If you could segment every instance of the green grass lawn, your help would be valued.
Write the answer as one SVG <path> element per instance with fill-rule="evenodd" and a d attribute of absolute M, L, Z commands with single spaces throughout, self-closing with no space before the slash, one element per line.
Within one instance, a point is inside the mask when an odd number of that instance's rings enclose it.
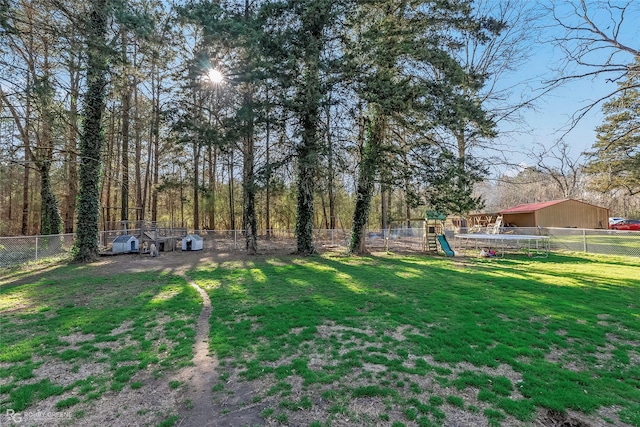
<path fill-rule="evenodd" d="M 118 274 L 118 267 L 105 272 L 89 266 L 69 265 L 22 271 L 16 269 L 3 271 L 0 282 L 0 415 L 10 410 L 18 413 L 32 409 L 39 402 L 47 400 L 58 410 L 78 407 L 73 416 L 82 425 L 82 418 L 91 410 L 101 406 L 101 398 L 108 393 L 112 397 L 126 390 L 137 390 L 146 385 L 137 378 L 157 378 L 181 366 L 191 363 L 196 320 L 201 308 L 201 299 L 195 290 L 182 278 L 168 274 L 148 273 Z M 109 415 L 114 416 L 128 402 L 124 402 Z"/>
<path fill-rule="evenodd" d="M 202 264 L 188 274 L 211 295 L 212 307 L 210 347 L 219 360 L 219 378 L 212 390 L 212 405 L 225 425 L 379 425 L 390 426 L 493 425 L 613 425 L 640 425 L 640 268 L 636 259 L 552 253 L 546 260 L 514 256 L 506 259 L 448 258 L 391 255 L 348 258 L 332 254 L 307 258 L 263 256 Z M 93 413 L 110 404 L 115 416 L 137 425 L 173 425 L 179 408 L 157 410 L 160 397 L 180 392 L 185 383 L 173 380 L 171 373 L 192 362 L 196 320 L 203 305 L 198 294 L 184 279 L 164 269 L 125 273 L 116 258 L 108 269 L 89 265 L 47 265 L 0 271 L 0 413 L 47 409 L 74 415 L 64 425 L 99 425 Z M 134 408 L 133 399 L 149 396 Z"/>
<path fill-rule="evenodd" d="M 635 259 L 564 255 L 552 255 L 547 259 L 466 260 L 404 256 L 350 258 L 328 255 L 303 259 L 283 257 L 219 263 L 201 267 L 189 274 L 209 293 L 212 301 L 211 348 L 221 361 L 220 381 L 214 388 L 214 401 L 222 417 L 252 408 L 263 418 L 286 425 L 393 425 L 439 426 L 453 420 L 462 425 L 532 425 L 536 419 L 580 416 L 614 425 L 640 425 L 640 267 Z"/>

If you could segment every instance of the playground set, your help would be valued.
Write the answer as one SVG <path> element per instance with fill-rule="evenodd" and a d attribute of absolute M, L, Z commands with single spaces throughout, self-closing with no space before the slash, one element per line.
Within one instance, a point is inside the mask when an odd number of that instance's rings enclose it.
<path fill-rule="evenodd" d="M 426 211 L 424 216 L 420 217 L 400 220 L 394 220 L 390 221 L 388 229 L 383 231 L 382 236 L 385 243 L 385 250 L 416 250 L 432 254 L 443 253 L 447 256 L 454 256 L 454 253 L 449 244 L 446 234 L 451 233 L 448 229 L 445 233 L 445 224 L 447 220 L 447 216 L 439 212 L 433 211 Z"/>
<path fill-rule="evenodd" d="M 433 253 L 437 253 L 439 248 L 447 257 L 454 256 L 454 252 L 451 248 L 445 234 L 445 225 L 446 215 L 436 211 L 427 211 L 425 215 L 425 228 L 424 226 L 425 234 L 425 251 Z"/>

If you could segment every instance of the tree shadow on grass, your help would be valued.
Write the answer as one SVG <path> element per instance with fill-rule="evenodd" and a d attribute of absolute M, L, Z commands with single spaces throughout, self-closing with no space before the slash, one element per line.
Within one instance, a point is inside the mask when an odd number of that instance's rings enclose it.
<path fill-rule="evenodd" d="M 573 409 L 589 412 L 614 401 L 625 406 L 640 396 L 633 384 L 612 381 L 616 376 L 625 375 L 635 378 L 637 373 L 630 364 L 599 366 L 593 351 L 611 344 L 607 335 L 616 327 L 615 318 L 610 325 L 598 323 L 601 313 L 621 314 L 628 296 L 618 295 L 606 287 L 589 288 L 565 286 L 554 282 L 554 276 L 536 274 L 534 266 L 545 267 L 542 263 L 515 260 L 504 263 L 482 264 L 482 268 L 457 269 L 451 260 L 437 258 L 372 256 L 351 258 L 325 256 L 308 258 L 278 257 L 200 269 L 193 274 L 194 280 L 212 280 L 217 284 L 209 290 L 213 306 L 211 348 L 222 358 L 233 358 L 244 379 L 249 380 L 271 377 L 281 380 L 297 375 L 309 382 L 338 381 L 333 375 L 340 372 L 339 378 L 348 378 L 368 363 L 405 374 L 429 374 L 428 364 L 413 367 L 414 360 L 433 360 L 444 372 L 462 364 L 469 370 L 496 369 L 505 364 L 521 376 L 517 391 L 537 406 L 560 410 Z M 320 359 L 330 362 L 327 369 L 309 372 L 310 354 L 318 348 L 329 349 Z M 490 392 L 494 403 L 508 409 L 512 401 Z M 559 361 L 546 359 L 555 348 L 562 351 Z"/>

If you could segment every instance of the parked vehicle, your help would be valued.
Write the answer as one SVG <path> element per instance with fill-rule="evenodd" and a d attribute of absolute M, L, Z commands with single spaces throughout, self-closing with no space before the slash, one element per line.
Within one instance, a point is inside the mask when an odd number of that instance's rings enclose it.
<path fill-rule="evenodd" d="M 625 218 L 619 217 L 609 217 L 608 221 L 610 226 L 614 224 L 615 223 L 625 220 Z"/>
<path fill-rule="evenodd" d="M 626 219 L 625 220 L 619 221 L 614 223 L 610 225 L 610 229 L 615 230 L 623 230 L 636 231 L 640 231 L 640 220 Z"/>

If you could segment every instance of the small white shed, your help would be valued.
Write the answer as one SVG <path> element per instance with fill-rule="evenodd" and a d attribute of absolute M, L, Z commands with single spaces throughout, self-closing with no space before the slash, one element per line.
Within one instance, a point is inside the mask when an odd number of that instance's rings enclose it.
<path fill-rule="evenodd" d="M 189 234 L 182 239 L 182 251 L 194 251 L 203 249 L 203 240 L 200 236 L 193 234 Z"/>
<path fill-rule="evenodd" d="M 139 249 L 139 243 L 138 239 L 134 236 L 130 235 L 122 235 L 115 238 L 112 244 L 112 253 L 124 253 L 137 252 Z"/>

